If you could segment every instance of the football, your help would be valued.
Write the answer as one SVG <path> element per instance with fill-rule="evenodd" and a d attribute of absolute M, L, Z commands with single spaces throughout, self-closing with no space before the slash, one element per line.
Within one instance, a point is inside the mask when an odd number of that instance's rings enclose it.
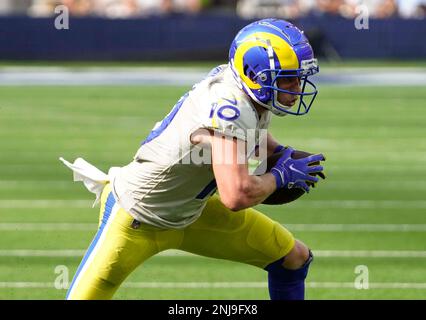
<path fill-rule="evenodd" d="M 283 188 L 277 190 L 262 202 L 264 204 L 275 205 L 289 203 L 301 197 L 305 192 L 303 189 L 297 188 Z M 283 151 L 281 151 L 270 156 L 262 162 L 259 165 L 254 172 L 255 175 L 259 175 L 261 172 L 265 172 L 265 164 L 266 166 L 266 172 L 269 172 L 276 162 L 282 155 Z M 296 150 L 291 155 L 293 159 L 299 159 L 307 157 L 313 154 L 304 151 Z M 324 174 L 321 172 L 313 174 L 325 178 Z M 308 186 L 311 187 L 314 185 L 312 182 L 307 182 Z M 319 161 L 311 163 L 313 165 L 320 165 Z"/>

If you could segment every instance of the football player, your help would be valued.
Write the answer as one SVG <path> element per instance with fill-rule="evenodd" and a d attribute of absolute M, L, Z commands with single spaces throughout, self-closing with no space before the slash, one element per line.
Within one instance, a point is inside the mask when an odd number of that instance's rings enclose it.
<path fill-rule="evenodd" d="M 77 271 L 67 295 L 67 299 L 110 299 L 128 275 L 151 256 L 168 249 L 177 249 L 199 255 L 245 263 L 264 269 L 267 274 L 271 299 L 304 299 L 304 282 L 313 256 L 307 246 L 297 239 L 283 226 L 252 207 L 260 203 L 276 190 L 282 188 L 301 188 L 309 192 L 309 184 L 319 180 L 311 174 L 323 171 L 323 166 L 311 164 L 325 159 L 319 154 L 296 160 L 291 157 L 292 149 L 283 147 L 268 132 L 266 142 L 267 155 L 284 151 L 274 167 L 263 175 L 249 175 L 248 160 L 250 154 L 248 132 L 267 129 L 271 115 L 283 116 L 289 114 L 300 115 L 308 112 L 317 93 L 316 87 L 308 78 L 319 71 L 311 46 L 302 31 L 287 21 L 275 19 L 265 19 L 249 24 L 238 33 L 231 45 L 228 64 L 215 67 L 208 76 L 180 99 L 168 115 L 158 123 L 142 144 L 131 162 L 105 178 L 95 178 L 83 167 L 67 164 L 79 174 L 91 190 L 99 193 L 100 188 L 95 186 L 97 181 L 105 184 L 102 189 L 99 228 Z M 198 163 L 189 159 L 195 152 L 211 160 Z M 262 141 L 255 141 L 254 145 L 260 145 Z M 247 148 L 239 148 L 242 142 Z"/>

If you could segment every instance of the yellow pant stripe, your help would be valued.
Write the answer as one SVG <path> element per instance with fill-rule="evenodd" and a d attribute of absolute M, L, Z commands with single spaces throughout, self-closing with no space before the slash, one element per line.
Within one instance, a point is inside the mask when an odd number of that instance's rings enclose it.
<path fill-rule="evenodd" d="M 105 240 L 105 236 L 109 228 L 117 213 L 120 208 L 116 202 L 111 192 L 110 192 L 104 206 L 105 208 L 103 217 L 103 221 L 89 248 L 85 254 L 81 263 L 74 278 L 69 290 L 67 294 L 67 299 L 72 299 L 73 289 L 77 287 L 81 278 L 85 273 L 99 250 L 102 246 L 102 244 Z"/>

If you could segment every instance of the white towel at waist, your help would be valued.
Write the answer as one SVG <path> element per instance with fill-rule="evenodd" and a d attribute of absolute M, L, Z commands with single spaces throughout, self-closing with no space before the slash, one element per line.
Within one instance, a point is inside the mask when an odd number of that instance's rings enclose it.
<path fill-rule="evenodd" d="M 106 174 L 82 158 L 78 158 L 72 163 L 69 162 L 61 157 L 59 159 L 69 168 L 73 171 L 73 181 L 82 181 L 87 189 L 96 195 L 96 198 L 94 202 L 92 208 L 99 202 L 102 191 L 106 184 L 110 182 L 113 178 L 117 171 L 121 167 L 113 167 L 109 169 L 108 174 Z"/>

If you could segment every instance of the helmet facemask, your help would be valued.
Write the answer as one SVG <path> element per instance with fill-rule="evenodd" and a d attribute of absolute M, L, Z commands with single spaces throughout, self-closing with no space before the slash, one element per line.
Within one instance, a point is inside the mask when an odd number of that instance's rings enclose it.
<path fill-rule="evenodd" d="M 311 106 L 316 97 L 318 91 L 314 83 L 309 80 L 308 77 L 319 72 L 319 68 L 317 64 L 317 59 L 305 60 L 301 62 L 301 68 L 297 69 L 280 69 L 276 68 L 276 60 L 274 56 L 274 52 L 272 46 L 268 40 L 267 49 L 270 67 L 270 69 L 265 69 L 257 73 L 252 79 L 255 82 L 261 86 L 261 91 L 266 92 L 261 96 L 265 98 L 261 100 L 258 94 L 257 102 L 277 115 L 282 116 L 289 114 L 296 115 L 303 115 L 309 112 Z M 296 78 L 296 77 L 300 79 L 301 91 L 299 92 L 292 91 L 279 88 L 278 84 L 278 80 L 284 78 Z M 293 95 L 298 97 L 298 104 L 297 109 L 292 109 L 296 106 L 286 106 L 278 101 L 278 93 L 280 92 Z"/>

